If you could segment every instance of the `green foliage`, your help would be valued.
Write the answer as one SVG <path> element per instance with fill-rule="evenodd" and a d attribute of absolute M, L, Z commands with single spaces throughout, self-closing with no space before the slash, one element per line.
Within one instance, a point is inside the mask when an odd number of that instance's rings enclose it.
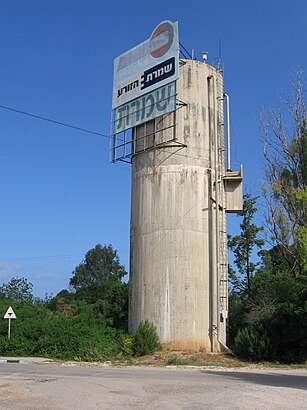
<path fill-rule="evenodd" d="M 307 273 L 307 226 L 301 226 L 297 228 L 296 237 L 296 242 L 297 250 L 299 257 L 300 262 L 301 260 L 302 272 L 303 274 Z M 307 199 L 305 199 L 305 202 L 303 206 L 307 207 Z"/>
<path fill-rule="evenodd" d="M 257 361 L 262 360 L 269 360 L 287 363 L 304 363 L 307 359 L 307 277 L 303 275 L 295 276 L 289 266 L 289 261 L 285 260 L 284 255 L 278 245 L 269 250 L 263 250 L 257 254 L 261 257 L 261 263 L 250 264 L 249 253 L 252 245 L 261 246 L 261 242 L 257 244 L 257 229 L 249 229 L 253 225 L 252 220 L 255 209 L 251 209 L 249 215 L 250 219 L 245 219 L 245 223 L 240 224 L 242 237 L 232 238 L 231 246 L 235 253 L 236 265 L 243 278 L 239 276 L 230 268 L 230 278 L 234 285 L 229 296 L 229 338 L 228 343 L 238 356 L 244 359 Z M 247 281 L 247 272 L 249 268 L 249 278 Z M 244 211 L 241 217 L 245 218 Z"/>
<path fill-rule="evenodd" d="M 128 284 L 120 282 L 126 273 L 125 268 L 121 265 L 117 255 L 117 251 L 113 249 L 111 245 L 107 246 L 96 245 L 96 247 L 88 251 L 83 262 L 74 269 L 73 276 L 70 280 L 70 284 L 75 290 L 75 294 L 63 293 L 55 298 L 50 305 L 55 310 L 59 311 L 59 303 L 62 302 L 62 311 L 65 307 L 65 304 L 71 307 L 72 312 L 78 311 L 78 306 L 83 303 L 92 305 L 95 313 L 106 318 L 115 327 L 127 331 L 128 313 Z"/>
<path fill-rule="evenodd" d="M 128 284 L 121 282 L 122 277 L 126 273 L 122 265 L 120 265 L 117 253 L 111 246 L 104 246 L 98 245 L 86 253 L 85 260 L 73 271 L 74 275 L 69 282 L 75 289 L 73 293 L 63 290 L 50 301 L 48 306 L 52 311 L 69 316 L 74 316 L 87 305 L 91 306 L 95 315 L 106 319 L 109 324 L 118 329 L 127 331 L 128 317 Z"/>
<path fill-rule="evenodd" d="M 2 316 L 11 304 L 18 318 L 12 322 L 11 339 L 7 340 L 7 320 L 0 321 L 0 355 L 25 356 L 40 356 L 56 358 L 67 360 L 77 360 L 94 361 L 109 360 L 119 355 L 130 356 L 132 352 L 132 341 L 125 332 L 127 328 L 128 296 L 128 285 L 120 281 L 126 273 L 111 245 L 102 247 L 98 245 L 86 254 L 84 262 L 75 268 L 70 283 L 75 291 L 71 292 L 63 290 L 54 297 L 46 296 L 44 300 L 32 298 L 32 284 L 24 278 L 14 278 L 8 283 L 0 286 L 0 312 Z"/>
<path fill-rule="evenodd" d="M 102 318 L 97 318 L 91 306 L 85 305 L 79 314 L 75 316 L 67 316 L 50 311 L 45 307 L 32 304 L 16 304 L 12 306 L 16 314 L 17 319 L 13 321 L 11 339 L 7 341 L 7 321 L 0 321 L 0 355 L 25 356 L 39 356 L 57 358 L 67 360 L 71 360 L 75 359 L 88 361 L 109 359 L 120 353 L 121 349 L 120 338 L 122 337 L 120 332 L 115 329 L 110 327 L 106 321 Z M 4 314 L 7 308 L 6 302 L 0 302 L 0 311 Z"/>
<path fill-rule="evenodd" d="M 242 219 L 240 226 L 240 234 L 233 237 L 229 236 L 228 242 L 228 246 L 232 251 L 234 255 L 234 261 L 240 275 L 239 277 L 231 267 L 230 271 L 230 280 L 236 289 L 242 291 L 246 288 L 249 294 L 251 279 L 255 272 L 257 265 L 252 260 L 252 253 L 255 247 L 259 249 L 264 245 L 264 241 L 259 238 L 259 234 L 263 229 L 263 227 L 257 227 L 252 221 L 257 210 L 255 205 L 258 198 L 253 198 L 248 194 L 244 194 L 243 210 L 239 215 Z"/>
<path fill-rule="evenodd" d="M 264 153 L 266 172 L 263 184 L 263 192 L 267 207 L 266 220 L 274 244 L 279 247 L 280 254 L 294 276 L 307 275 L 307 240 L 306 236 L 307 222 L 307 124 L 305 100 L 305 95 L 301 73 L 298 73 L 296 80 L 292 84 L 290 97 L 285 100 L 284 106 L 266 110 L 259 121 L 264 143 Z"/>
<path fill-rule="evenodd" d="M 132 348 L 133 338 L 129 336 L 125 335 L 122 335 L 121 339 L 120 337 L 121 347 L 121 353 L 126 357 L 132 356 L 133 353 Z"/>
<path fill-rule="evenodd" d="M 86 253 L 84 261 L 76 267 L 72 273 L 73 275 L 70 281 L 70 286 L 76 290 L 87 288 L 93 290 L 93 286 L 98 286 L 100 290 L 105 289 L 110 282 L 120 282 L 121 280 L 127 273 L 124 268 L 120 263 L 117 252 L 111 245 L 103 246 L 99 244 Z"/>
<path fill-rule="evenodd" d="M 169 356 L 167 359 L 167 365 L 181 365 L 182 363 L 182 359 L 180 357 L 173 355 L 175 356 Z"/>
<path fill-rule="evenodd" d="M 302 308 L 286 302 L 279 305 L 271 319 L 269 330 L 272 341 L 272 353 L 270 357 L 271 359 L 285 363 L 304 363 L 307 359 L 307 342 L 306 338 L 307 330 L 307 306 Z"/>
<path fill-rule="evenodd" d="M 33 298 L 32 289 L 33 291 L 33 285 L 25 278 L 13 277 L 7 284 L 3 284 L 0 288 L 0 297 L 3 299 L 7 299 L 13 302 L 32 302 Z"/>
<path fill-rule="evenodd" d="M 229 305 L 228 310 L 229 308 L 228 334 L 228 340 L 227 342 L 230 347 L 233 348 L 235 338 L 240 328 L 244 327 L 246 324 L 246 317 L 249 310 L 248 309 L 246 301 L 242 294 L 232 289 L 229 294 L 229 299 L 228 301 Z"/>
<path fill-rule="evenodd" d="M 121 329 L 127 331 L 128 317 L 128 283 L 113 283 L 107 290 L 105 300 L 106 300 L 105 309 L 105 316 L 112 321 L 112 325 L 116 328 Z"/>
<path fill-rule="evenodd" d="M 232 292 L 229 299 L 230 303 L 230 325 L 229 329 L 230 343 L 236 354 L 245 359 L 252 360 L 269 360 L 287 363 L 304 363 L 307 359 L 307 341 L 306 337 L 307 331 L 307 278 L 303 276 L 297 278 L 293 277 L 292 273 L 284 269 L 285 265 L 273 264 L 275 271 L 272 270 L 272 265 L 266 263 L 255 275 L 251 283 L 251 297 L 247 299 L 240 294 Z M 275 256 L 276 249 L 273 249 L 273 255 Z"/>
<path fill-rule="evenodd" d="M 128 283 L 110 283 L 107 288 L 100 288 L 100 286 L 92 286 L 79 290 L 75 293 L 71 293 L 65 290 L 62 291 L 51 300 L 48 305 L 48 308 L 54 312 L 68 316 L 73 316 L 86 309 L 85 306 L 91 306 L 95 316 L 104 317 L 113 327 L 127 331 L 128 315 Z"/>
<path fill-rule="evenodd" d="M 237 335 L 235 339 L 234 351 L 240 358 L 252 361 L 260 361 L 267 360 L 270 356 L 270 341 L 264 329 L 260 324 L 256 327 L 245 327 L 239 330 Z"/>
<path fill-rule="evenodd" d="M 277 361 L 285 363 L 304 363 L 307 359 L 307 342 L 306 338 L 307 330 L 307 284 L 305 280 L 301 281 L 297 281 L 290 273 L 287 278 L 284 274 L 273 279 L 268 277 L 266 282 L 264 276 L 258 284 L 258 290 L 254 289 L 256 299 L 253 306 L 249 306 L 248 313 L 241 322 L 236 336 L 235 337 L 233 349 L 238 356 L 244 359 L 253 360 L 266 360 Z"/>
<path fill-rule="evenodd" d="M 134 355 L 139 356 L 147 355 L 152 354 L 161 349 L 161 347 L 155 326 L 147 320 L 140 323 L 135 334 L 133 338 L 132 349 Z"/>

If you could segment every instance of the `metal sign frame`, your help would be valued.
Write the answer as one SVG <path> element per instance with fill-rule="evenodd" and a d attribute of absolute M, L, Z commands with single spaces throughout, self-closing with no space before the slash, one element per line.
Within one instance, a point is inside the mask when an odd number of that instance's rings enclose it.
<path fill-rule="evenodd" d="M 184 148 L 186 145 L 179 142 L 176 136 L 177 114 L 176 116 L 177 110 L 186 105 L 185 103 L 178 101 L 176 103 L 176 110 L 135 127 L 114 135 L 110 142 L 110 162 L 116 163 L 114 162 L 121 161 L 131 163 L 133 156 L 140 154 L 145 151 L 168 147 Z"/>

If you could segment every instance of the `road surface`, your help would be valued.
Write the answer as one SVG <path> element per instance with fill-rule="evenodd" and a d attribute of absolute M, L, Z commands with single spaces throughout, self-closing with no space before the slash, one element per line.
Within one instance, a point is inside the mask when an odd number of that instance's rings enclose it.
<path fill-rule="evenodd" d="M 127 367 L 123 368 L 103 367 L 85 367 L 53 364 L 9 363 L 4 362 L 0 364 L 0 410 L 31 410 L 44 409 L 53 410 L 68 409 L 79 410 L 114 409 L 184 409 L 188 410 L 205 409 L 286 409 L 307 409 L 307 370 L 259 370 L 243 369 L 239 370 L 227 369 L 217 370 L 166 368 L 143 368 Z"/>

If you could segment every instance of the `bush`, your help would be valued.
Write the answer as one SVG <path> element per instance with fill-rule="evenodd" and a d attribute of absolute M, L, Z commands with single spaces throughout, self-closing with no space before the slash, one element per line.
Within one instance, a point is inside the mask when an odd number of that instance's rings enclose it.
<path fill-rule="evenodd" d="M 270 341 L 266 333 L 260 325 L 256 327 L 246 327 L 239 330 L 237 336 L 235 337 L 234 350 L 235 352 L 240 358 L 252 361 L 258 361 L 267 360 L 270 356 Z"/>
<path fill-rule="evenodd" d="M 75 358 L 79 360 L 92 361 L 109 360 L 118 355 L 121 351 L 120 339 L 124 337 L 121 332 L 109 326 L 107 320 L 94 315 L 92 307 L 85 304 L 79 314 L 75 316 L 65 316 L 64 314 L 52 312 L 45 307 L 39 305 L 25 304 L 19 304 L 12 305 L 18 319 L 13 321 L 12 326 L 11 339 L 7 341 L 7 331 L 8 323 L 4 320 L 0 321 L 0 355 L 19 356 L 39 356 L 57 358 L 65 360 L 71 360 Z M 3 315 L 7 308 L 7 303 L 0 301 L 0 311 Z"/>
<path fill-rule="evenodd" d="M 182 363 L 182 361 L 180 357 L 176 356 L 172 356 L 168 357 L 166 362 L 168 366 L 169 365 L 181 365 Z"/>
<path fill-rule="evenodd" d="M 157 333 L 155 326 L 147 320 L 145 322 L 141 322 L 138 327 L 136 332 L 133 338 L 132 347 L 133 354 L 137 356 L 142 356 L 152 354 L 157 351 L 161 349 L 161 345 Z"/>
<path fill-rule="evenodd" d="M 129 337 L 126 336 L 128 335 L 123 334 L 120 339 L 121 351 L 122 355 L 126 357 L 130 357 L 132 354 L 132 348 L 133 338 Z"/>
<path fill-rule="evenodd" d="M 272 345 L 272 360 L 278 361 L 284 363 L 303 363 L 307 361 L 307 302 L 305 302 L 305 307 L 299 307 L 293 304 L 285 302 L 278 306 L 270 322 L 270 326 L 268 330 L 268 334 Z"/>

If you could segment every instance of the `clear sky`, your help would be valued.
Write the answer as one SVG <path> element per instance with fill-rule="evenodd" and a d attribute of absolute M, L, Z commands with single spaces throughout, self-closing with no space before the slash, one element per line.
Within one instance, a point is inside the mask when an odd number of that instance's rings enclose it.
<path fill-rule="evenodd" d="M 222 43 L 222 58 L 224 62 L 225 90 L 231 97 L 232 168 L 237 170 L 242 162 L 244 166 L 244 187 L 253 194 L 259 193 L 259 181 L 262 175 L 262 150 L 257 120 L 262 107 L 278 103 L 278 95 L 285 91 L 297 67 L 307 70 L 307 0 L 220 0 L 215 2 L 206 0 L 187 1 L 173 0 L 138 1 L 60 0 L 0 0 L 0 105 L 10 107 L 109 135 L 112 93 L 113 59 L 148 38 L 159 22 L 167 19 L 179 22 L 179 40 L 189 52 L 194 49 L 196 58 L 200 59 L 202 51 L 209 51 L 209 65 L 219 54 L 219 37 Z M 109 139 L 88 134 L 22 115 L 0 108 L 0 283 L 6 282 L 13 276 L 24 276 L 34 284 L 34 295 L 43 296 L 46 292 L 55 294 L 67 286 L 73 269 L 82 259 L 85 253 L 98 243 L 111 244 L 118 250 L 121 260 L 128 269 L 129 251 L 130 187 L 130 165 L 122 163 L 109 164 Z M 229 226 L 239 223 L 235 219 Z"/>

